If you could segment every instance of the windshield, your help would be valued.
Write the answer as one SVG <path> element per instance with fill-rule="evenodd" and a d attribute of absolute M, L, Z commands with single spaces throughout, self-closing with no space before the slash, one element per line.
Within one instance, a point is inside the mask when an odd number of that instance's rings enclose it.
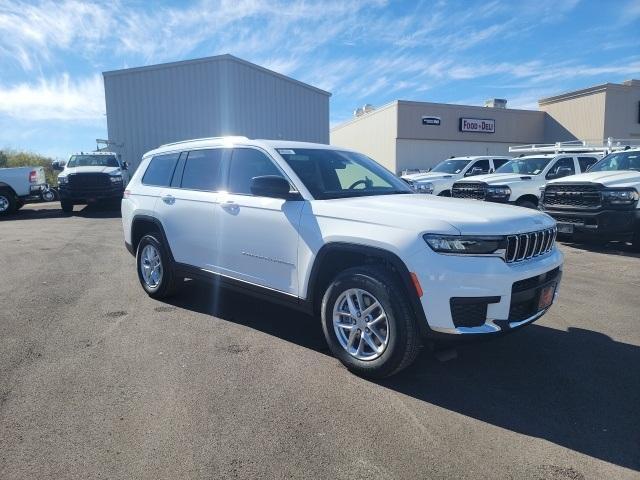
<path fill-rule="evenodd" d="M 613 153 L 605 157 L 595 164 L 589 169 L 589 172 L 600 171 L 607 171 L 630 170 L 640 171 L 640 152 L 636 151 L 637 152 L 625 152 Z"/>
<path fill-rule="evenodd" d="M 83 154 L 81 155 L 72 155 L 67 165 L 68 168 L 81 167 L 93 166 L 110 167 L 119 167 L 116 157 L 113 155 L 99 155 Z"/>
<path fill-rule="evenodd" d="M 350 152 L 324 149 L 277 149 L 280 154 L 301 180 L 315 199 L 325 199 L 392 194 L 414 193 L 409 186 L 390 172 L 371 159 L 362 154 Z"/>
<path fill-rule="evenodd" d="M 528 158 L 514 159 L 509 161 L 497 169 L 495 173 L 512 173 L 530 175 L 539 175 L 549 163 L 552 158 L 539 157 L 541 158 Z"/>
<path fill-rule="evenodd" d="M 466 159 L 456 159 L 454 160 L 446 160 L 440 163 L 434 167 L 431 171 L 434 172 L 455 174 L 459 174 L 469 163 L 472 160 Z"/>

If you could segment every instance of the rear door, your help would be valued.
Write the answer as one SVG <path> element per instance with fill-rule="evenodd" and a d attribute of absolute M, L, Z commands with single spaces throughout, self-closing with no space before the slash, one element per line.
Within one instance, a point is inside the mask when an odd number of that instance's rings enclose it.
<path fill-rule="evenodd" d="M 223 159 L 226 150 L 222 148 L 211 149 L 193 150 L 181 154 L 174 176 L 169 186 L 165 188 L 156 203 L 156 216 L 162 223 L 175 260 L 184 264 L 211 271 L 216 271 L 217 234 L 215 225 Z"/>
<path fill-rule="evenodd" d="M 226 193 L 222 193 L 219 198 L 219 216 L 217 222 L 220 242 L 219 257 L 219 273 L 236 279 L 294 295 L 298 294 L 297 269 L 298 228 L 304 201 L 262 197 L 252 194 L 250 187 L 251 179 L 258 176 L 275 175 L 286 177 L 268 154 L 261 149 L 250 147 L 238 147 L 233 149 L 227 172 Z"/>

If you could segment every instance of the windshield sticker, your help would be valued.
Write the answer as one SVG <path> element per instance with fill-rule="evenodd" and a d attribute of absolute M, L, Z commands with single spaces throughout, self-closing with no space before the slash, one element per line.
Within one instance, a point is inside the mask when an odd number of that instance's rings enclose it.
<path fill-rule="evenodd" d="M 283 155 L 295 155 L 295 151 L 290 149 L 278 149 L 278 152 Z"/>

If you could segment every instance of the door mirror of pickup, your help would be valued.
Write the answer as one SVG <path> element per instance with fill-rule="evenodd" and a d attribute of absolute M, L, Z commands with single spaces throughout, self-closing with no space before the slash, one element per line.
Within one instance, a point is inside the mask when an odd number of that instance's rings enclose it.
<path fill-rule="evenodd" d="M 121 169 L 124 170 L 128 170 L 128 163 L 125 161 L 123 161 L 122 164 Z"/>
<path fill-rule="evenodd" d="M 253 195 L 274 198 L 290 199 L 297 198 L 297 194 L 291 194 L 291 187 L 288 181 L 281 176 L 273 175 L 265 175 L 251 178 L 250 188 Z"/>
<path fill-rule="evenodd" d="M 52 163 L 52 167 L 54 171 L 60 171 L 64 170 L 64 162 L 55 161 L 53 162 Z"/>
<path fill-rule="evenodd" d="M 478 175 L 483 174 L 483 169 L 480 167 L 473 167 L 473 168 L 466 172 L 465 175 L 466 176 L 474 176 Z"/>
<path fill-rule="evenodd" d="M 556 171 L 552 171 L 547 175 L 547 179 L 554 179 L 561 178 L 566 176 L 573 175 L 574 173 L 573 169 L 569 167 L 559 167 Z"/>

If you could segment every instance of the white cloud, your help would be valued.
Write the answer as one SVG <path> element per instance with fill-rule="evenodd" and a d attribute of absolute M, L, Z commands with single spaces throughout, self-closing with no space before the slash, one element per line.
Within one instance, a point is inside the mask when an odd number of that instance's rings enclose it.
<path fill-rule="evenodd" d="M 16 119 L 29 120 L 66 120 L 79 121 L 96 120 L 104 118 L 105 108 L 102 78 L 98 75 L 73 81 L 67 73 L 53 80 L 41 80 L 35 84 L 23 83 L 8 87 L 0 85 L 0 113 Z"/>

